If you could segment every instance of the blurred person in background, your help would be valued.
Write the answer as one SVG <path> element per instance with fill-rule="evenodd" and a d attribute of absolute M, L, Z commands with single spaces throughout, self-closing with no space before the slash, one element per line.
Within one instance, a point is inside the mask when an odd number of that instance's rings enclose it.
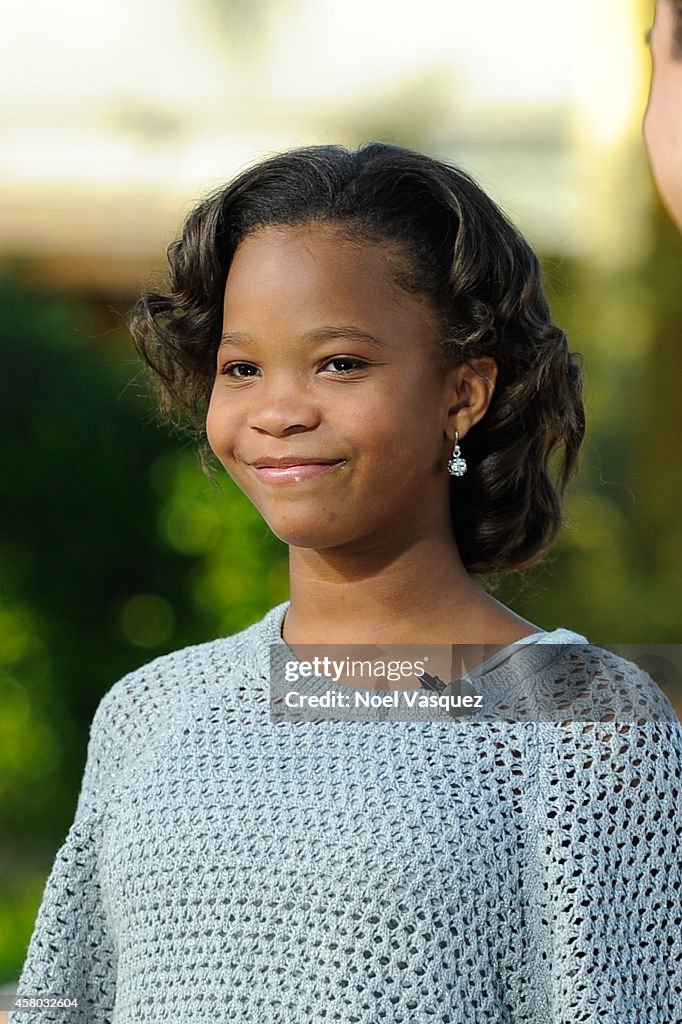
<path fill-rule="evenodd" d="M 654 25 L 647 34 L 652 56 L 652 74 L 649 99 L 644 121 L 644 138 L 654 179 L 664 205 L 678 228 L 682 231 L 682 0 L 656 0 Z"/>

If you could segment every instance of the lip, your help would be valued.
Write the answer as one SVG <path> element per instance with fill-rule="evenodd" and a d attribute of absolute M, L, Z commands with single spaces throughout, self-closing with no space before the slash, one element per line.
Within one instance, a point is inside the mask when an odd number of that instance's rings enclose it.
<path fill-rule="evenodd" d="M 273 484 L 286 484 L 299 483 L 316 478 L 332 471 L 336 468 L 345 464 L 345 460 L 330 460 L 300 459 L 294 461 L 287 456 L 279 460 L 272 459 L 261 459 L 251 464 L 256 474 L 261 481 Z"/>
<path fill-rule="evenodd" d="M 300 455 L 289 455 L 277 457 L 263 457 L 255 460 L 250 464 L 256 468 L 277 467 L 290 467 L 302 465 L 329 465 L 339 463 L 342 459 L 331 459 L 315 456 L 311 457 L 307 457 Z"/>

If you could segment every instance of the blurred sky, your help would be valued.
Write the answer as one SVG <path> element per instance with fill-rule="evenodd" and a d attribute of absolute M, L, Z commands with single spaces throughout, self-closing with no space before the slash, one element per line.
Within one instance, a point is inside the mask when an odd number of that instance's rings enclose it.
<path fill-rule="evenodd" d="M 230 178 L 241 166 L 290 145 L 337 141 L 352 145 L 374 136 L 412 143 L 470 169 L 541 249 L 616 260 L 647 243 L 643 215 L 650 191 L 638 136 L 647 58 L 642 41 L 642 3 L 637 0 L 514 0 L 227 0 L 16 0 L 5 5 L 0 47 L 0 257 L 47 258 L 67 275 L 119 276 L 122 285 L 150 262 L 157 263 L 193 202 L 209 188 Z M 622 209 L 626 190 L 628 218 L 613 216 L 613 203 Z"/>

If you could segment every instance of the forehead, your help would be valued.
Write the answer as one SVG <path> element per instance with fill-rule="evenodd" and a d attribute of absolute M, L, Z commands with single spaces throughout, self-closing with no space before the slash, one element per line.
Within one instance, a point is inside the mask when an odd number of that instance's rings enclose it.
<path fill-rule="evenodd" d="M 279 225 L 266 226 L 251 232 L 237 247 L 229 272 L 233 283 L 236 276 L 243 276 L 247 270 L 252 275 L 259 269 L 262 274 L 274 275 L 283 270 L 295 273 L 331 272 L 346 273 L 360 266 L 376 275 L 389 278 L 392 261 L 396 258 L 396 247 L 386 243 L 361 239 L 334 225 L 325 224 Z"/>
<path fill-rule="evenodd" d="M 236 250 L 226 281 L 224 301 L 223 329 L 227 332 L 243 332 L 263 338 L 281 337 L 284 333 L 301 337 L 331 326 L 352 324 L 377 336 L 403 337 L 432 334 L 438 330 L 438 319 L 430 301 L 426 297 L 405 291 L 395 280 L 395 267 L 401 263 L 399 251 L 392 244 L 347 237 L 332 225 L 307 225 L 300 227 L 267 227 L 248 235 Z"/>
<path fill-rule="evenodd" d="M 369 306 L 415 302 L 424 307 L 424 299 L 407 293 L 395 281 L 396 268 L 405 261 L 395 244 L 349 237 L 333 225 L 315 225 L 266 227 L 248 235 L 237 248 L 227 278 L 225 292 L 225 312 L 238 306 L 276 299 L 287 306 L 295 301 L 336 303 L 352 301 L 356 304 Z"/>

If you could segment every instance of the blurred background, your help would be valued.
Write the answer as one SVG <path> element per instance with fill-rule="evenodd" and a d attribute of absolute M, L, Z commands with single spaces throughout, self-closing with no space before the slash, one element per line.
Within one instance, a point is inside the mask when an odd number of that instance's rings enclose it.
<path fill-rule="evenodd" d="M 288 596 L 286 551 L 223 474 L 222 495 L 209 487 L 188 438 L 159 424 L 122 317 L 140 291 L 163 280 L 166 249 L 197 199 L 253 161 L 293 144 L 392 140 L 452 160 L 471 172 L 514 219 L 542 255 L 554 315 L 586 362 L 589 426 L 580 475 L 567 503 L 567 526 L 551 559 L 534 573 L 506 581 L 497 596 L 546 628 L 567 625 L 598 643 L 679 643 L 682 594 L 682 475 L 680 471 L 682 344 L 681 243 L 654 196 L 639 135 L 650 69 L 643 37 L 653 18 L 653 0 L 515 0 L 389 0 L 26 0 L 6 8 L 0 40 L 0 412 L 3 441 L 0 518 L 0 983 L 10 987 L 20 970 L 47 874 L 73 817 L 92 715 L 101 696 L 120 676 L 169 650 L 236 631 Z"/>

